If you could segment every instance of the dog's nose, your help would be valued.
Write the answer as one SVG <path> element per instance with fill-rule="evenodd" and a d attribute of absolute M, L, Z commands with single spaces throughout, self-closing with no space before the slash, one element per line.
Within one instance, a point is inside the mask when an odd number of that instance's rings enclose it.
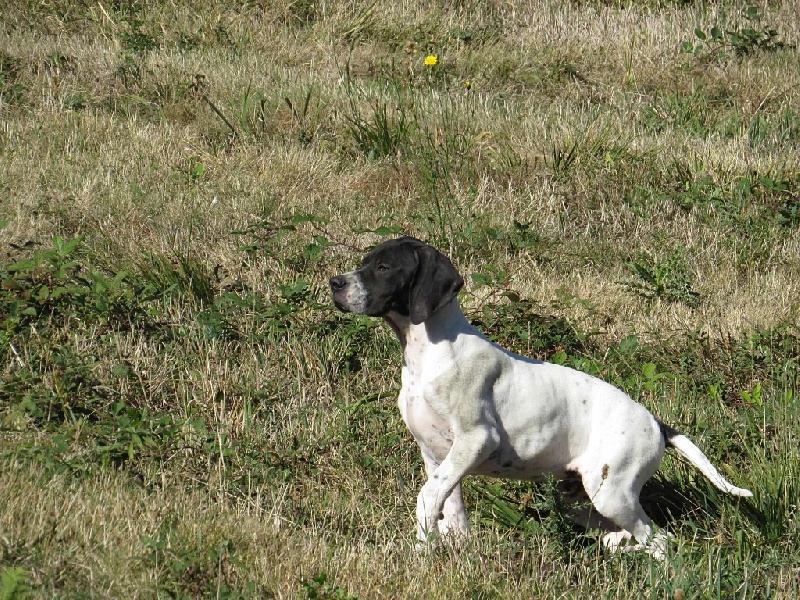
<path fill-rule="evenodd" d="M 332 291 L 338 291 L 344 288 L 347 283 L 345 278 L 342 275 L 333 277 L 329 280 L 329 284 Z"/>

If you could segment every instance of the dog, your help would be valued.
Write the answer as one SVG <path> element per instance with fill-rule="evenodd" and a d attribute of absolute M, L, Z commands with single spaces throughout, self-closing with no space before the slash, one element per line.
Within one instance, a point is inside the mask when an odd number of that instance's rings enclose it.
<path fill-rule="evenodd" d="M 464 281 L 448 258 L 418 239 L 404 237 L 383 242 L 366 255 L 359 269 L 332 277 L 329 282 L 334 305 L 341 311 L 383 318 L 395 332 L 403 349 L 402 383 L 398 404 L 403 419 L 421 450 L 428 479 L 419 492 L 416 506 L 417 538 L 424 543 L 439 535 L 468 534 L 469 525 L 462 498 L 460 481 L 469 474 L 534 481 L 551 474 L 559 479 L 578 478 L 594 509 L 581 517 L 585 526 L 606 530 L 602 543 L 610 549 L 642 549 L 663 560 L 669 532 L 654 533 L 652 522 L 638 501 L 643 484 L 655 473 L 668 445 L 691 462 L 720 490 L 736 496 L 750 497 L 753 493 L 728 482 L 694 443 L 660 421 L 621 390 L 595 377 L 567 367 L 519 356 L 492 342 L 467 322 L 456 297 Z"/>

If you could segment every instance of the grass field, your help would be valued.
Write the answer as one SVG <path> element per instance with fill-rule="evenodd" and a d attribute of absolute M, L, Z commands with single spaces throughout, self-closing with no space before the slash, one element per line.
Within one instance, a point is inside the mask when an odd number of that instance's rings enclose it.
<path fill-rule="evenodd" d="M 800 4 L 796 1 L 575 0 L 394 2 L 387 0 L 116 1 L 16 0 L 0 10 L 0 598 L 741 598 L 800 597 L 800 405 Z M 583 369 L 614 383 L 696 441 L 734 484 L 754 490 L 755 498 L 738 500 L 718 493 L 697 471 L 670 454 L 642 494 L 646 510 L 677 536 L 663 564 L 642 553 L 607 554 L 594 534 L 570 526 L 555 485 L 468 479 L 464 490 L 474 534 L 465 544 L 414 553 L 414 502 L 423 478 L 421 459 L 395 408 L 402 352 L 389 329 L 379 321 L 337 313 L 328 300 L 327 277 L 355 267 L 365 249 L 400 232 L 426 239 L 451 257 L 468 282 L 460 298 L 469 319 L 509 349 Z"/>

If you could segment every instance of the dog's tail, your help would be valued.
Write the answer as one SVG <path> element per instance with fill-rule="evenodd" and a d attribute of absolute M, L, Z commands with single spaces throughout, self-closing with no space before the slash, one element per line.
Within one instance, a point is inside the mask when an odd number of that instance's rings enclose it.
<path fill-rule="evenodd" d="M 688 460 L 694 465 L 711 481 L 714 486 L 723 491 L 732 495 L 746 497 L 753 497 L 752 492 L 746 489 L 737 487 L 726 480 L 718 471 L 703 452 L 688 438 L 670 427 L 659 422 L 661 429 L 666 441 L 667 445 L 674 448 L 678 453 Z"/>

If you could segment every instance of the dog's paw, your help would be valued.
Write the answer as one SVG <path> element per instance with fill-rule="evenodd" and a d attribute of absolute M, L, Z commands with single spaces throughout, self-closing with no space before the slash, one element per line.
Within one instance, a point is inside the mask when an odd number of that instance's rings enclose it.
<path fill-rule="evenodd" d="M 606 533 L 603 537 L 602 540 L 604 547 L 612 552 L 623 551 L 628 551 L 629 546 L 628 542 L 632 539 L 632 535 L 628 532 L 623 530 Z"/>
<path fill-rule="evenodd" d="M 420 554 L 432 553 L 439 544 L 441 540 L 440 536 L 434 530 L 426 534 L 424 530 L 417 531 L 417 540 L 414 546 L 415 553 Z"/>
<path fill-rule="evenodd" d="M 671 533 L 665 530 L 658 530 L 648 541 L 644 549 L 655 559 L 662 561 L 666 559 L 668 546 L 670 540 L 674 540 L 675 536 Z"/>
<path fill-rule="evenodd" d="M 652 535 L 645 543 L 630 543 L 633 539 L 631 534 L 624 530 L 619 531 L 609 532 L 603 536 L 603 545 L 609 550 L 613 552 L 619 552 L 644 551 L 651 555 L 655 560 L 666 560 L 668 542 L 676 537 L 666 530 L 661 530 Z"/>
<path fill-rule="evenodd" d="M 438 532 L 441 537 L 458 541 L 463 540 L 470 536 L 471 531 L 468 524 L 463 523 L 456 519 L 443 519 L 439 521 L 438 528 Z"/>

